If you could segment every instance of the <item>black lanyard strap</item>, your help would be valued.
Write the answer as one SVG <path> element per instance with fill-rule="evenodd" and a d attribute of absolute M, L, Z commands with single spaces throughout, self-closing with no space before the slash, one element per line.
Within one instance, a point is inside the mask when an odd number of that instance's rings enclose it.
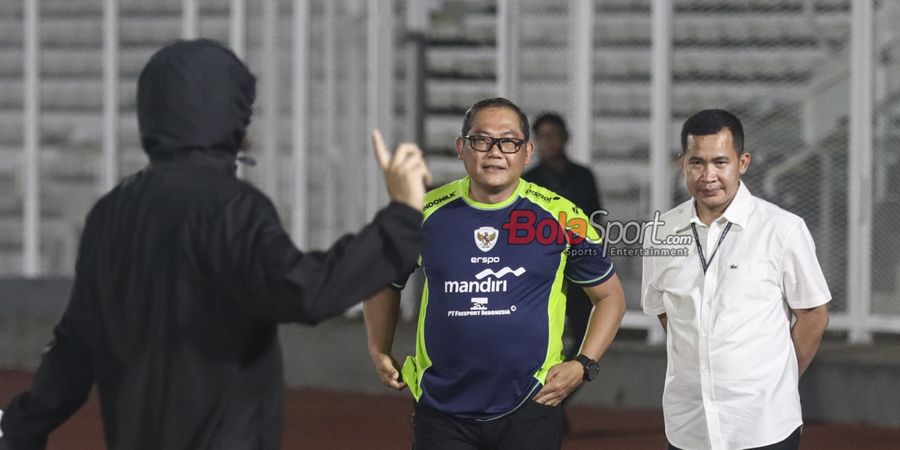
<path fill-rule="evenodd" d="M 699 237 L 695 223 L 691 223 L 694 238 L 703 271 L 706 275 L 707 270 L 720 246 L 728 233 L 733 223 L 729 222 L 723 231 L 708 261 L 706 259 L 702 246 L 701 246 Z"/>

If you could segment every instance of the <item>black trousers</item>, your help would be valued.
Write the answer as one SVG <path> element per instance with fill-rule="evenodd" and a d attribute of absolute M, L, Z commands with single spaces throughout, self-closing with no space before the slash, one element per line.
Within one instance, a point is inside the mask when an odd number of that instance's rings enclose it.
<path fill-rule="evenodd" d="M 782 441 L 761 447 L 757 447 L 749 450 L 799 450 L 800 439 L 802 431 L 802 426 L 800 426 L 790 434 L 787 438 Z M 669 443 L 667 448 L 670 450 L 682 450 Z"/>
<path fill-rule="evenodd" d="M 563 415 L 561 406 L 550 407 L 529 400 L 515 411 L 507 416 L 491 421 L 479 421 L 460 418 L 433 410 L 433 409 L 416 404 L 413 420 L 414 439 L 413 450 L 559 450 L 562 445 L 564 430 Z"/>

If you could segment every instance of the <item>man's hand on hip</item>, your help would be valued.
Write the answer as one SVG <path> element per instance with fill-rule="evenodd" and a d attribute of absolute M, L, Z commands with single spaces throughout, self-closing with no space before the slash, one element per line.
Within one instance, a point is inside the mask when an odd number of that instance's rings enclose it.
<path fill-rule="evenodd" d="M 568 361 L 556 365 L 550 368 L 544 386 L 538 394 L 534 397 L 534 401 L 549 406 L 556 406 L 561 402 L 579 386 L 583 383 L 584 372 L 584 368 L 578 361 Z"/>

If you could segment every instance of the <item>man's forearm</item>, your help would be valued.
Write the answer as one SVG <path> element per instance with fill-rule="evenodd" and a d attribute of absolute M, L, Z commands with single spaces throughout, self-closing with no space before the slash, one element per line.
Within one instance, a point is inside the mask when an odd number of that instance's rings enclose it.
<path fill-rule="evenodd" d="M 618 330 L 621 321 L 621 317 L 615 307 L 613 307 L 612 302 L 600 302 L 600 304 L 594 306 L 592 310 L 586 333 L 579 352 L 594 360 L 599 360 L 606 351 L 613 340 Z"/>
<path fill-rule="evenodd" d="M 804 373 L 812 361 L 818 349 L 820 344 L 829 319 L 827 305 L 822 305 L 815 308 L 800 310 L 793 310 L 796 317 L 796 321 L 794 326 L 791 331 L 791 334 L 798 362 L 799 376 Z"/>
<path fill-rule="evenodd" d="M 624 295 L 617 277 L 614 277 L 605 283 L 612 284 L 599 290 L 591 288 L 585 290 L 594 304 L 580 352 L 594 360 L 599 360 L 612 342 L 618 330 L 625 311 Z"/>
<path fill-rule="evenodd" d="M 364 302 L 364 318 L 367 331 L 368 345 L 370 354 L 377 353 L 390 353 L 392 348 L 393 340 L 400 307 L 400 292 L 389 287 L 383 289 Z"/>

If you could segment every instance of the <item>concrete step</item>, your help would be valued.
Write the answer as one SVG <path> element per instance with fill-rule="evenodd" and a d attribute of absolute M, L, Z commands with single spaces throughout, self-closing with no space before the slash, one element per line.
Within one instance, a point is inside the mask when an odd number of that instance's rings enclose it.
<path fill-rule="evenodd" d="M 699 82 L 678 82 L 674 83 L 672 104 L 676 111 L 694 111 L 715 102 L 731 105 L 743 104 L 763 97 L 776 96 L 781 99 L 790 100 L 799 94 L 800 87 L 792 83 L 774 85 L 759 83 L 739 83 L 733 82 L 705 83 Z M 622 117 L 648 116 L 650 104 L 649 85 L 641 81 L 604 81 L 595 83 L 593 93 L 595 117 L 617 116 Z M 496 91 L 496 82 L 492 80 L 463 80 L 439 79 L 430 81 L 427 86 L 429 111 L 450 113 L 457 112 L 461 115 L 471 104 L 480 99 L 492 96 Z M 557 109 L 565 112 L 571 103 L 570 90 L 566 81 L 527 80 L 521 86 L 520 105 L 530 114 L 549 109 Z"/>
<path fill-rule="evenodd" d="M 103 54 L 101 48 L 60 48 L 46 47 L 41 51 L 39 64 L 42 80 L 57 78 L 94 78 L 101 79 L 103 71 Z M 154 45 L 125 47 L 119 57 L 119 73 L 121 77 L 136 79 L 141 70 L 149 58 L 160 46 Z M 4 83 L 12 81 L 21 80 L 24 54 L 21 48 L 15 47 L 0 47 L 0 76 Z"/>
<path fill-rule="evenodd" d="M 78 13 L 59 15 L 43 15 L 40 20 L 40 41 L 43 48 L 58 49 L 102 49 L 103 17 L 99 11 L 95 13 Z M 179 6 L 178 10 L 166 12 L 120 10 L 119 23 L 119 46 L 125 53 L 129 47 L 149 47 L 155 49 L 181 36 L 182 20 Z M 208 10 L 201 8 L 198 19 L 198 36 L 228 43 L 230 16 L 229 11 Z M 0 15 L 0 48 L 22 49 L 24 34 L 21 15 Z M 246 19 L 246 45 L 250 48 L 257 48 L 262 45 L 263 32 L 261 10 L 250 5 L 259 5 L 255 2 L 249 2 Z M 280 14 L 276 25 L 281 31 L 276 38 L 279 46 L 284 49 L 289 49 L 292 42 L 292 14 Z M 313 18 L 308 31 L 311 42 L 311 51 L 318 51 L 326 23 L 318 19 L 317 10 L 313 9 Z"/>
<path fill-rule="evenodd" d="M 43 184 L 42 189 L 47 185 L 52 191 L 54 184 L 60 187 L 59 195 L 65 195 L 65 188 L 91 187 L 99 182 L 102 160 L 100 149 L 79 149 L 63 146 L 46 145 L 40 149 L 40 174 Z M 6 195 L 21 195 L 22 189 L 19 180 L 22 175 L 22 160 L 23 156 L 21 147 L 15 146 L 0 146 L 0 187 L 4 181 L 4 176 L 16 180 L 15 190 L 2 192 Z M 120 173 L 125 174 L 124 168 L 143 167 L 147 162 L 146 156 L 142 152 L 138 146 L 121 146 L 119 151 Z"/>
<path fill-rule="evenodd" d="M 39 95 L 42 111 L 70 111 L 74 113 L 89 111 L 100 112 L 103 107 L 104 91 L 102 79 L 96 78 L 50 78 L 41 81 Z M 21 111 L 24 96 L 23 89 L 23 82 L 19 80 L 9 80 L 0 83 L 0 111 Z M 136 106 L 136 79 L 130 77 L 120 79 L 118 93 L 120 111 L 133 111 Z"/>
<path fill-rule="evenodd" d="M 69 111 L 50 111 L 42 112 L 39 123 L 42 145 L 65 147 L 69 149 L 85 148 L 89 150 L 100 150 L 97 144 L 101 141 L 102 125 L 102 112 L 83 111 L 76 113 Z M 22 142 L 23 119 L 20 111 L 13 111 L 5 110 L 0 112 L 0 146 L 21 146 Z M 133 113 L 123 113 L 120 118 L 119 129 L 119 140 L 126 145 L 138 143 L 138 129 L 136 117 Z"/>
<path fill-rule="evenodd" d="M 650 100 L 648 87 L 642 83 L 631 83 L 624 82 L 597 84 L 593 90 L 593 110 L 595 117 L 640 117 L 649 115 Z M 473 83 L 475 82 L 449 81 L 432 82 L 427 87 L 429 108 L 433 111 L 460 112 L 460 116 L 474 101 L 491 96 L 496 90 L 496 83 L 492 81 Z M 533 115 L 546 110 L 556 110 L 566 113 L 572 102 L 571 91 L 567 82 L 527 81 L 523 83 L 517 102 L 526 112 Z M 683 90 L 673 97 L 673 103 L 680 103 L 685 106 L 707 102 L 710 95 L 699 95 L 691 90 Z M 728 95 L 738 102 L 741 98 Z"/>
<path fill-rule="evenodd" d="M 711 13 L 700 9 L 677 12 L 673 19 L 673 39 L 676 47 L 691 46 L 710 46 L 807 47 L 816 45 L 819 38 L 829 41 L 845 41 L 849 35 L 849 13 L 840 9 L 816 14 L 813 22 L 806 12 L 764 11 Z M 595 45 L 605 47 L 649 45 L 652 33 L 650 10 L 634 10 L 608 14 L 600 10 L 595 18 L 593 36 Z M 496 16 L 493 11 L 486 11 L 457 14 L 436 14 L 429 35 L 435 44 L 467 42 L 493 46 L 496 39 Z M 565 46 L 569 38 L 567 31 L 570 25 L 567 10 L 535 11 L 521 15 L 520 44 L 528 46 Z"/>
<path fill-rule="evenodd" d="M 40 121 L 40 132 L 43 148 L 58 148 L 75 153 L 94 152 L 99 156 L 102 146 L 102 128 L 103 116 L 98 104 L 98 109 L 69 109 L 51 108 L 41 112 Z M 6 148 L 12 153 L 21 153 L 23 121 L 20 106 L 9 109 L 0 109 L 0 149 Z M 136 114 L 132 108 L 123 107 L 119 118 L 118 135 L 120 154 L 134 154 L 137 161 L 143 161 L 143 152 L 141 148 Z M 288 153 L 291 147 L 292 119 L 289 102 L 283 101 L 278 132 L 281 151 Z M 261 131 L 262 116 L 256 116 L 248 129 L 248 136 L 253 144 L 250 152 L 257 152 L 261 141 Z M 309 126 L 313 134 L 311 142 L 315 143 L 320 138 L 316 131 L 322 129 L 324 118 L 314 113 L 310 118 Z M 317 95 L 309 108 L 313 113 L 324 108 L 324 99 Z M 394 121 L 394 136 L 402 136 L 402 121 L 398 119 Z M 0 172 L 6 166 L 0 162 Z M 131 165 L 127 167 L 143 167 Z"/>
<path fill-rule="evenodd" d="M 811 48 L 787 50 L 744 48 L 740 49 L 720 48 L 710 49 L 684 48 L 674 50 L 672 67 L 674 79 L 734 80 L 791 81 L 804 82 L 814 67 L 829 56 L 826 50 Z M 431 77 L 472 79 L 496 77 L 496 49 L 488 46 L 469 47 L 464 46 L 430 48 L 427 55 L 427 69 Z M 649 80 L 651 61 L 650 47 L 644 48 L 620 48 L 596 49 L 593 54 L 594 77 L 598 79 L 617 79 L 632 78 L 640 80 Z M 524 79 L 567 79 L 569 71 L 567 53 L 555 48 L 522 48 L 520 55 L 520 73 Z"/>
<path fill-rule="evenodd" d="M 678 0 L 675 6 L 677 12 L 699 11 L 718 12 L 778 12 L 787 13 L 803 11 L 807 4 L 806 0 Z M 605 0 L 597 3 L 596 11 L 607 14 L 619 13 L 650 12 L 652 0 Z M 469 11 L 490 12 L 496 9 L 494 3 L 481 0 L 443 0 L 442 5 L 445 10 L 456 11 Z M 849 0 L 813 0 L 812 5 L 817 12 L 849 11 Z M 554 1 L 538 0 L 521 0 L 523 11 L 528 12 L 562 9 L 558 0 Z"/>
<path fill-rule="evenodd" d="M 45 16 L 78 16 L 94 14 L 102 14 L 103 8 L 103 3 L 96 0 L 41 0 L 40 5 L 40 13 Z M 151 1 L 137 0 L 119 0 L 119 11 L 124 14 L 133 13 L 176 14 L 180 12 L 183 4 L 183 0 L 155 0 Z M 230 7 L 230 0 L 205 0 L 197 2 L 200 13 L 223 13 L 228 11 Z M 0 16 L 21 16 L 23 12 L 23 2 L 9 0 L 0 3 Z M 248 9 L 255 9 L 255 2 L 248 2 Z"/>
<path fill-rule="evenodd" d="M 102 47 L 103 31 L 103 17 L 101 11 L 93 12 L 80 10 L 71 14 L 45 15 L 40 16 L 40 44 L 47 47 Z M 176 14 L 156 13 L 136 13 L 120 11 L 119 24 L 120 46 L 160 44 L 170 41 L 181 33 L 181 21 L 180 12 Z M 198 25 L 198 33 L 203 36 L 220 39 L 228 37 L 229 14 L 214 13 L 200 14 Z M 4 15 L 0 17 L 0 42 L 7 46 L 21 46 L 24 38 L 22 16 Z"/>
<path fill-rule="evenodd" d="M 72 273 L 77 253 L 77 245 L 81 224 L 57 218 L 50 218 L 44 217 L 41 223 L 41 264 L 47 275 L 63 275 Z M 17 218 L 0 217 L 0 274 L 7 275 L 22 273 L 22 250 L 23 226 L 21 220 Z"/>

